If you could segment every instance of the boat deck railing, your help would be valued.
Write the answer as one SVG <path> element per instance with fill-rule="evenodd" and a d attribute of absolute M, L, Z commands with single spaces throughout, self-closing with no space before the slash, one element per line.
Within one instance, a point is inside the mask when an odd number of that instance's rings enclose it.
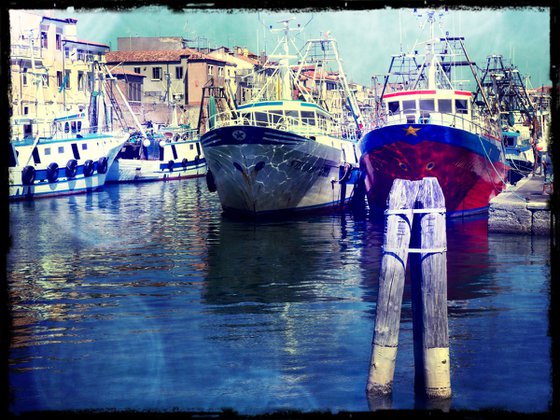
<path fill-rule="evenodd" d="M 206 133 L 210 130 L 224 127 L 239 126 L 243 125 L 250 126 L 264 127 L 294 133 L 306 137 L 311 137 L 319 135 L 323 135 L 357 141 L 358 137 L 356 128 L 353 123 L 341 124 L 325 119 L 318 119 L 298 118 L 286 115 L 280 115 L 274 112 L 266 111 L 259 111 L 260 116 L 266 116 L 266 120 L 262 119 L 258 120 L 254 119 L 250 119 L 245 116 L 241 116 L 233 117 L 231 112 L 223 112 L 208 118 L 206 125 Z"/>
<path fill-rule="evenodd" d="M 22 131 L 14 130 L 13 129 L 10 141 L 17 145 L 24 145 L 28 143 L 33 143 L 38 138 L 41 143 L 55 142 L 73 140 L 102 138 L 118 134 L 124 134 L 125 132 L 119 132 L 118 130 L 108 131 L 95 128 L 90 128 L 82 127 L 82 129 L 78 131 L 70 131 L 66 132 L 52 129 L 44 129 L 34 130 L 32 134 L 25 135 Z"/>
<path fill-rule="evenodd" d="M 373 129 L 385 126 L 408 124 L 431 124 L 457 128 L 462 129 L 481 136 L 492 138 L 498 141 L 502 141 L 501 131 L 499 125 L 492 121 L 489 116 L 469 116 L 468 114 L 436 112 L 432 110 L 413 109 L 395 113 L 388 112 L 381 115 L 374 121 L 369 128 Z"/>

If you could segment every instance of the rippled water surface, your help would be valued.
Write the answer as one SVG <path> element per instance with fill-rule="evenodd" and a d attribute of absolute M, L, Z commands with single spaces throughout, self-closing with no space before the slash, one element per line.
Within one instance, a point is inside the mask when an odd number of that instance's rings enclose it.
<path fill-rule="evenodd" d="M 243 222 L 223 218 L 217 196 L 208 192 L 203 179 L 151 184 L 107 186 L 101 193 L 10 204 L 10 224 L 13 243 L 8 259 L 8 280 L 14 323 L 9 367 L 13 411 L 93 409 L 178 410 L 220 410 L 226 408 L 252 415 L 287 409 L 303 411 L 369 411 L 365 391 L 375 314 L 383 223 L 357 214 L 314 216 L 287 221 Z M 551 396 L 550 339 L 547 335 L 549 295 L 549 238 L 488 234 L 485 220 L 448 224 L 448 301 L 452 384 L 451 410 L 496 408 L 524 412 L 547 411 Z M 384 406 L 399 409 L 418 408 L 413 389 L 414 375 L 410 283 L 406 282 L 393 396 Z"/>

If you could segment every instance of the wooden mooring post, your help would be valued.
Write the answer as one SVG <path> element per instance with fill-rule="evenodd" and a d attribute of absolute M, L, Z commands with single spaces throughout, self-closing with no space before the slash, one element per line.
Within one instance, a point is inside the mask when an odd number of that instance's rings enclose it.
<path fill-rule="evenodd" d="M 420 384 L 424 395 L 430 399 L 447 399 L 451 397 L 449 348 L 447 312 L 447 291 L 445 202 L 442 190 L 436 178 L 425 178 L 420 181 L 395 180 L 389 195 L 386 214 L 385 231 L 371 360 L 366 391 L 369 397 L 391 394 L 397 350 L 401 308 L 407 257 L 411 252 L 411 275 L 416 377 L 416 387 Z"/>

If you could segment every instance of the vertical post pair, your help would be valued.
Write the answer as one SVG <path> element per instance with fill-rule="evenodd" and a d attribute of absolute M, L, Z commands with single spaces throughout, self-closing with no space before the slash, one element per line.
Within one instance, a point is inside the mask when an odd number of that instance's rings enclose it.
<path fill-rule="evenodd" d="M 408 256 L 410 252 L 416 376 L 417 385 L 421 385 L 427 398 L 447 399 L 451 396 L 448 327 L 447 316 L 447 291 L 445 201 L 441 188 L 436 178 L 425 178 L 419 181 L 396 179 L 389 194 L 386 216 L 383 249 L 371 360 L 367 385 L 368 396 L 389 396 L 392 390 L 398 342 L 402 301 Z"/>

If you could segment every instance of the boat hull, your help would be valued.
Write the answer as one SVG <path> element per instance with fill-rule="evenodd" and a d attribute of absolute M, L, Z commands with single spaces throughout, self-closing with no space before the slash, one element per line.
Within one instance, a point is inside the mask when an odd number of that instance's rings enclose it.
<path fill-rule="evenodd" d="M 106 137 L 102 141 L 94 140 L 99 148 L 99 158 L 106 158 L 106 164 L 105 169 L 100 169 L 100 164 L 97 160 L 93 165 L 93 174 L 86 176 L 84 173 L 84 163 L 86 159 L 82 159 L 77 163 L 75 175 L 70 177 L 66 176 L 65 169 L 66 160 L 62 159 L 58 163 L 58 179 L 53 182 L 48 180 L 47 169 L 43 167 L 37 168 L 34 182 L 28 185 L 23 182 L 23 173 L 24 167 L 21 166 L 9 167 L 9 201 L 17 201 L 41 198 L 61 196 L 84 193 L 98 190 L 105 184 L 108 171 L 127 136 L 120 137 Z"/>
<path fill-rule="evenodd" d="M 385 209 L 389 192 L 395 179 L 419 180 L 425 177 L 437 177 L 444 194 L 448 216 L 460 216 L 486 212 L 491 199 L 504 189 L 508 169 L 504 159 L 503 149 L 499 141 L 474 134 L 468 131 L 452 127 L 429 124 L 396 124 L 375 129 L 366 134 L 360 143 L 361 153 L 360 166 L 365 176 L 365 186 L 369 206 L 373 211 Z"/>
<path fill-rule="evenodd" d="M 198 161 L 187 162 L 185 166 L 180 162 L 175 162 L 171 165 L 167 162 L 163 162 L 155 160 L 124 159 L 120 158 L 115 160 L 108 173 L 107 180 L 108 183 L 121 182 L 144 182 L 173 180 L 200 177 L 205 175 L 207 171 L 206 166 L 206 162 L 204 158 Z"/>
<path fill-rule="evenodd" d="M 353 191 L 353 184 L 340 184 L 339 179 L 341 160 L 341 149 L 293 133 L 264 127 L 244 126 L 232 126 L 215 129 L 202 136 L 202 145 L 208 164 L 210 183 L 214 184 L 224 212 L 252 216 L 260 216 L 307 211 L 317 211 L 330 209 L 340 206 L 348 200 Z"/>
<path fill-rule="evenodd" d="M 160 142 L 152 139 L 149 147 L 144 147 L 142 152 L 139 143 L 133 147 L 129 144 L 124 147 L 115 160 L 108 173 L 107 178 L 107 183 L 118 182 L 133 182 L 164 181 L 198 177 L 206 175 L 206 160 L 203 154 L 198 140 L 176 141 L 169 142 L 165 140 Z"/>

